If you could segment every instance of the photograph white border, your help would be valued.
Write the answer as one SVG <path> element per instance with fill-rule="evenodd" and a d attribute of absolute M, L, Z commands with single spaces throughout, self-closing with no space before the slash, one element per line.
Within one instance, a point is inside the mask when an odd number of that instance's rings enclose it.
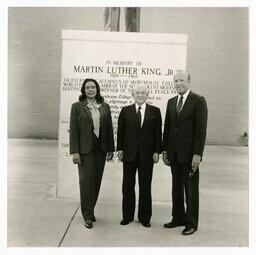
<path fill-rule="evenodd" d="M 256 69 L 255 60 L 256 54 L 255 50 L 256 40 L 256 5 L 255 1 L 232 0 L 228 1 L 213 1 L 208 0 L 200 1 L 188 1 L 182 0 L 178 1 L 164 0 L 153 1 L 131 0 L 120 1 L 113 0 L 105 1 L 101 0 L 93 1 L 78 1 L 34 0 L 24 0 L 8 1 L 6 0 L 1 3 L 0 13 L 1 35 L 0 33 L 1 42 L 0 57 L 1 55 L 0 76 L 1 81 L 0 92 L 0 138 L 1 142 L 0 153 L 1 171 L 0 169 L 1 189 L 1 208 L 0 221 L 1 231 L 0 236 L 1 254 L 22 254 L 26 255 L 33 254 L 83 254 L 86 252 L 88 254 L 120 254 L 120 252 L 128 254 L 132 253 L 155 254 L 184 254 L 189 252 L 191 254 L 231 254 L 256 254 L 256 248 L 256 175 L 255 170 L 256 162 L 256 151 L 255 147 L 256 143 L 256 88 Z M 7 76 L 8 72 L 7 68 L 8 58 L 7 60 L 8 46 L 8 7 L 20 7 L 18 6 L 45 7 L 93 7 L 118 6 L 159 7 L 163 6 L 174 7 L 249 7 L 250 48 L 249 95 L 249 168 L 249 248 L 213 248 L 209 247 L 201 248 L 193 248 L 189 247 L 183 248 L 21 248 L 7 248 L 7 94 L 8 88 L 7 83 L 8 81 Z"/>

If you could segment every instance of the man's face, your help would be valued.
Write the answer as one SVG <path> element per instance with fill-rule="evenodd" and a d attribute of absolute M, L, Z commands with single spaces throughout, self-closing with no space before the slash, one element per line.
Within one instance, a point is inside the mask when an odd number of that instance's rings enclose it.
<path fill-rule="evenodd" d="M 133 97 L 135 101 L 138 105 L 142 105 L 145 101 L 146 103 L 146 101 L 148 97 L 148 92 L 146 88 L 144 87 L 136 87 L 135 89 L 134 87 L 133 96 Z"/>
<path fill-rule="evenodd" d="M 174 76 L 174 85 L 176 90 L 178 94 L 183 95 L 188 90 L 190 85 L 190 81 L 188 81 L 188 78 L 186 73 L 180 72 L 182 73 L 176 73 Z"/>

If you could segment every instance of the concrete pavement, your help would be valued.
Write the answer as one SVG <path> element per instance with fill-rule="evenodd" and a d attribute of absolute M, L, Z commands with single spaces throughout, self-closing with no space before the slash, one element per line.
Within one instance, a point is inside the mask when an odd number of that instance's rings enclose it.
<path fill-rule="evenodd" d="M 206 146 L 204 158 L 200 171 L 200 210 L 199 231 L 193 235 L 184 237 L 180 234 L 183 228 L 163 229 L 162 224 L 169 221 L 171 212 L 170 198 L 171 178 L 169 169 L 160 162 L 154 172 L 152 191 L 153 201 L 152 228 L 144 228 L 136 221 L 126 226 L 119 225 L 121 218 L 121 188 L 122 176 L 121 165 L 116 169 L 111 169 L 111 165 L 107 164 L 104 174 L 100 195 L 96 210 L 97 221 L 91 230 L 86 229 L 83 225 L 78 199 L 56 198 L 56 185 L 58 158 L 57 141 L 20 139 L 9 139 L 8 146 L 8 247 L 15 247 L 143 247 L 190 247 L 205 246 L 210 247 L 227 246 L 248 246 L 248 147 L 212 146 Z"/>

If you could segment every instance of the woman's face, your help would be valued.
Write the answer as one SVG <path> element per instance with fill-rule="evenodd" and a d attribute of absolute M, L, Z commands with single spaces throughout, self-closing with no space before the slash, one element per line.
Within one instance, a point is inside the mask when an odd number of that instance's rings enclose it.
<path fill-rule="evenodd" d="M 95 97 L 97 93 L 97 91 L 95 83 L 92 81 L 90 81 L 86 83 L 85 86 L 85 93 L 87 97 L 87 98 L 91 99 L 95 98 Z"/>

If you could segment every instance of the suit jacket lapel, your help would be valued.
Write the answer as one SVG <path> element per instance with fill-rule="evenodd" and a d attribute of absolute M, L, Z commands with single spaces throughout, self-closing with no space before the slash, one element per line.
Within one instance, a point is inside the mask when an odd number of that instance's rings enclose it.
<path fill-rule="evenodd" d="M 191 91 L 190 91 L 185 102 L 181 111 L 178 117 L 179 122 L 180 121 L 182 120 L 190 113 L 191 107 L 190 108 L 193 99 L 193 95 L 192 95 Z"/>
<path fill-rule="evenodd" d="M 142 128 L 143 128 L 145 124 L 150 117 L 150 106 L 147 104 L 146 103 L 144 118 L 142 125 L 141 129 Z"/>
<path fill-rule="evenodd" d="M 86 102 L 84 100 L 82 103 L 81 101 L 82 108 L 85 114 L 88 115 L 88 116 L 92 123 L 93 123 L 93 122 L 90 110 L 89 109 L 87 106 Z"/>
<path fill-rule="evenodd" d="M 132 112 L 135 117 L 136 115 L 136 107 L 135 102 L 132 106 Z"/>
<path fill-rule="evenodd" d="M 132 109 L 132 115 L 134 119 L 134 120 L 138 127 L 139 127 L 139 124 L 137 116 L 136 107 L 135 102 L 132 106 L 131 111 Z"/>
<path fill-rule="evenodd" d="M 105 112 L 105 108 L 102 103 L 99 108 L 100 116 L 100 127 L 102 127 L 103 123 L 103 117 L 106 113 Z"/>
<path fill-rule="evenodd" d="M 176 108 L 178 97 L 177 95 L 174 99 L 175 100 L 172 100 L 170 107 L 171 116 L 172 118 L 170 119 L 177 121 L 177 115 Z"/>

